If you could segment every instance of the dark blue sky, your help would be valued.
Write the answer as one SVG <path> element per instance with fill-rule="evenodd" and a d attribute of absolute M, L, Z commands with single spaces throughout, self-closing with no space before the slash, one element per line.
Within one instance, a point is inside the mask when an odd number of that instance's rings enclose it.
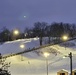
<path fill-rule="evenodd" d="M 46 22 L 50 24 L 53 22 L 57 22 L 72 23 L 76 23 L 76 0 L 0 0 L 0 28 L 3 28 L 1 27 L 6 26 L 8 28 L 12 29 L 17 28 L 24 29 L 26 27 L 30 27 L 31 25 L 31 28 L 34 24 L 34 23 L 39 21 L 42 22 Z"/>

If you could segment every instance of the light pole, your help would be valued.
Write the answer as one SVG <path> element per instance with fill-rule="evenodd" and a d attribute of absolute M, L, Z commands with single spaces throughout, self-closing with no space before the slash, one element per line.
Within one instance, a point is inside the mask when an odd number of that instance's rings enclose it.
<path fill-rule="evenodd" d="M 13 31 L 14 36 L 15 35 L 18 35 L 19 33 L 19 29 L 18 31 L 17 29 Z"/>
<path fill-rule="evenodd" d="M 25 45 L 24 44 L 20 44 L 20 48 L 23 49 L 25 48 Z"/>
<path fill-rule="evenodd" d="M 70 75 L 72 75 L 72 52 L 71 52 L 68 54 L 69 55 L 62 58 L 69 57 L 70 59 Z"/>
<path fill-rule="evenodd" d="M 66 42 L 69 38 L 68 39 L 68 34 L 67 36 L 66 34 L 62 36 L 61 39 L 61 40 Z M 64 43 L 65 47 L 65 51 L 66 49 L 66 43 Z"/>
<path fill-rule="evenodd" d="M 24 44 L 20 44 L 20 48 L 23 50 L 25 47 L 25 45 Z M 22 55 L 21 57 L 21 61 L 23 61 Z"/>
<path fill-rule="evenodd" d="M 71 51 L 69 55 L 70 61 L 70 75 L 72 75 L 72 53 Z"/>
<path fill-rule="evenodd" d="M 45 52 L 44 55 L 46 59 L 46 67 L 47 75 L 48 75 L 48 58 L 47 58 L 50 54 L 47 52 Z"/>
<path fill-rule="evenodd" d="M 67 56 L 70 58 L 70 75 L 72 75 L 72 52 L 69 52 L 71 53 Z M 64 35 L 63 37 L 62 35 L 62 40 L 65 41 L 69 39 L 68 36 L 69 35 Z"/>
<path fill-rule="evenodd" d="M 68 36 L 69 35 L 63 35 L 62 38 L 63 41 L 65 41 L 69 39 Z"/>
<path fill-rule="evenodd" d="M 15 40 L 18 36 L 19 36 L 20 32 L 18 29 L 14 29 L 16 30 L 13 30 L 13 36 Z"/>

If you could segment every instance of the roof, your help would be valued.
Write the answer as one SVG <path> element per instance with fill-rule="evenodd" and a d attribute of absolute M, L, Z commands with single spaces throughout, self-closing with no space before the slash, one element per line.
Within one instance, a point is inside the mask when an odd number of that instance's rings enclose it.
<path fill-rule="evenodd" d="M 61 73 L 64 72 L 69 72 L 67 70 L 63 69 L 62 69 L 59 71 L 57 71 Z"/>

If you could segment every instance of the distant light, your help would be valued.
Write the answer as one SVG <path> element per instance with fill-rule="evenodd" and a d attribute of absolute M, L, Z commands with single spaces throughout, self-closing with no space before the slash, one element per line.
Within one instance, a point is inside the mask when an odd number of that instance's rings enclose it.
<path fill-rule="evenodd" d="M 24 34 L 26 38 L 27 34 L 27 33 Z"/>
<path fill-rule="evenodd" d="M 23 17 L 26 18 L 26 16 Z"/>
<path fill-rule="evenodd" d="M 68 36 L 67 35 L 63 35 L 65 36 L 62 36 L 62 40 L 64 40 L 64 41 L 68 40 Z"/>
<path fill-rule="evenodd" d="M 63 58 L 66 58 L 64 55 Z"/>
<path fill-rule="evenodd" d="M 44 52 L 44 56 L 47 57 L 51 54 L 47 52 Z"/>
<path fill-rule="evenodd" d="M 14 33 L 16 35 L 20 34 L 19 33 L 19 30 L 14 30 L 13 34 Z"/>
<path fill-rule="evenodd" d="M 34 38 L 34 40 L 38 40 L 38 38 Z"/>
<path fill-rule="evenodd" d="M 21 48 L 23 49 L 25 46 L 24 44 L 21 44 L 20 47 Z"/>

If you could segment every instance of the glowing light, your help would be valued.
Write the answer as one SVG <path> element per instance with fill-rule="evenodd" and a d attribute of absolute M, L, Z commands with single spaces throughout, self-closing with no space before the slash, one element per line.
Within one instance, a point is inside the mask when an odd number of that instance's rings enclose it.
<path fill-rule="evenodd" d="M 63 58 L 66 58 L 64 55 Z"/>
<path fill-rule="evenodd" d="M 19 30 L 15 30 L 14 29 L 13 34 L 18 35 L 19 34 Z"/>
<path fill-rule="evenodd" d="M 44 56 L 47 57 L 50 55 L 48 52 L 44 52 Z"/>
<path fill-rule="evenodd" d="M 26 18 L 26 16 L 23 17 Z"/>
<path fill-rule="evenodd" d="M 64 41 L 68 40 L 68 36 L 67 35 L 63 35 L 65 36 L 62 36 L 62 40 L 64 40 Z"/>
<path fill-rule="evenodd" d="M 27 33 L 24 34 L 26 38 L 27 34 Z"/>
<path fill-rule="evenodd" d="M 23 49 L 25 46 L 24 44 L 21 44 L 20 47 L 21 48 Z"/>

